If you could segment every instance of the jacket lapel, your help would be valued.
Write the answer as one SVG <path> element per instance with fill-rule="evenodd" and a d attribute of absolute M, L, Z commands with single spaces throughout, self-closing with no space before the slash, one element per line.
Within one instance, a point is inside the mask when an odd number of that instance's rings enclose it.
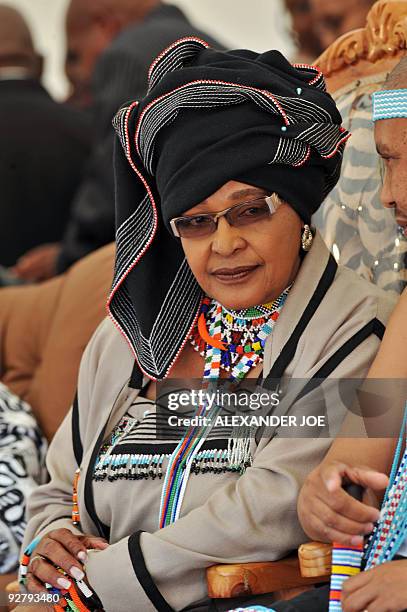
<path fill-rule="evenodd" d="M 306 327 L 307 323 L 314 314 L 335 276 L 337 266 L 318 231 L 317 232 L 311 249 L 304 259 L 274 330 L 272 336 L 266 344 L 265 349 L 263 375 L 265 379 L 274 370 L 279 378 L 284 372 L 285 366 L 281 372 L 276 372 L 276 365 L 291 361 L 287 355 L 295 351 L 299 338 Z M 277 369 L 282 370 L 283 365 Z"/>

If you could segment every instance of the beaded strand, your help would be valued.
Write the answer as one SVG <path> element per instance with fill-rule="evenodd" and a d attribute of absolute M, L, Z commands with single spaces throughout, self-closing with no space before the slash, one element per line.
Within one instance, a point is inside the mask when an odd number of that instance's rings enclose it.
<path fill-rule="evenodd" d="M 407 403 L 406 406 L 402 426 L 396 450 L 389 481 L 383 502 L 380 517 L 370 538 L 365 553 L 366 569 L 372 568 L 393 558 L 407 537 L 407 447 L 401 457 L 403 445 L 406 441 L 407 425 Z"/>
<path fill-rule="evenodd" d="M 252 368 L 261 362 L 265 344 L 272 331 L 289 292 L 289 287 L 275 302 L 243 311 L 226 311 L 220 304 L 205 297 L 202 302 L 197 331 L 191 339 L 195 349 L 200 350 L 204 344 L 204 362 L 203 389 L 216 389 L 216 383 L 220 377 L 220 367 L 231 369 L 229 382 L 233 387 L 242 380 Z M 202 416 L 206 411 L 209 424 L 189 428 L 170 457 L 163 485 L 160 503 L 159 528 L 163 528 L 177 520 L 179 516 L 187 484 L 198 454 L 210 431 L 216 415 L 221 411 L 221 406 L 213 405 L 209 412 L 204 404 L 198 408 L 196 417 Z M 240 437 L 236 439 L 229 439 L 227 456 L 232 470 L 242 473 L 250 464 L 250 437 Z M 236 325 L 242 333 L 243 343 L 249 335 L 253 342 L 238 345 L 227 343 L 231 326 Z M 225 326 L 229 330 L 225 334 Z"/>

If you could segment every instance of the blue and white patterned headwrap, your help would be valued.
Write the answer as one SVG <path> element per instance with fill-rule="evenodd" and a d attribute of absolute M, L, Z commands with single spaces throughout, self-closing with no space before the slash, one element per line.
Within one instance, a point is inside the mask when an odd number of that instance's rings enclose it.
<path fill-rule="evenodd" d="M 373 121 L 398 118 L 407 118 L 407 89 L 396 89 L 394 90 L 382 90 L 373 94 Z"/>

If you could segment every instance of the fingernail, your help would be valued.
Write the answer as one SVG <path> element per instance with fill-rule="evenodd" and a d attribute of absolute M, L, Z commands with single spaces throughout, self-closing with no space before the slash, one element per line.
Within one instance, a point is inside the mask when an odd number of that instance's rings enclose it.
<path fill-rule="evenodd" d="M 84 562 L 87 561 L 88 557 L 86 553 L 87 552 L 81 551 L 77 554 L 77 556 L 80 560 Z"/>
<path fill-rule="evenodd" d="M 370 523 L 366 525 L 365 529 L 365 533 L 368 534 L 372 532 L 374 527 L 375 526 L 371 523 Z"/>
<path fill-rule="evenodd" d="M 354 546 L 358 546 L 364 543 L 362 542 L 364 541 L 362 536 L 353 536 L 351 539 L 351 545 Z"/>
<path fill-rule="evenodd" d="M 77 580 L 81 580 L 83 579 L 85 575 L 84 572 L 75 566 L 72 566 L 70 569 L 70 574 Z"/>
<path fill-rule="evenodd" d="M 65 578 L 61 578 L 63 577 L 57 579 L 58 586 L 59 585 L 65 589 L 69 589 L 71 586 L 71 582 Z"/>

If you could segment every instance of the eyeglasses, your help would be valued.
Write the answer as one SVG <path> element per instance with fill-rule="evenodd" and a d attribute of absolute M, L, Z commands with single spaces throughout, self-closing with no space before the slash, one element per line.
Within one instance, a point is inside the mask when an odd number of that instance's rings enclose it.
<path fill-rule="evenodd" d="M 251 225 L 259 224 L 270 219 L 277 209 L 277 197 L 274 195 L 259 198 L 230 207 L 220 212 L 178 217 L 171 220 L 170 225 L 175 236 L 179 238 L 199 238 L 208 236 L 212 234 L 216 231 L 219 218 L 225 217 L 229 225 L 235 227 L 245 227 Z"/>

